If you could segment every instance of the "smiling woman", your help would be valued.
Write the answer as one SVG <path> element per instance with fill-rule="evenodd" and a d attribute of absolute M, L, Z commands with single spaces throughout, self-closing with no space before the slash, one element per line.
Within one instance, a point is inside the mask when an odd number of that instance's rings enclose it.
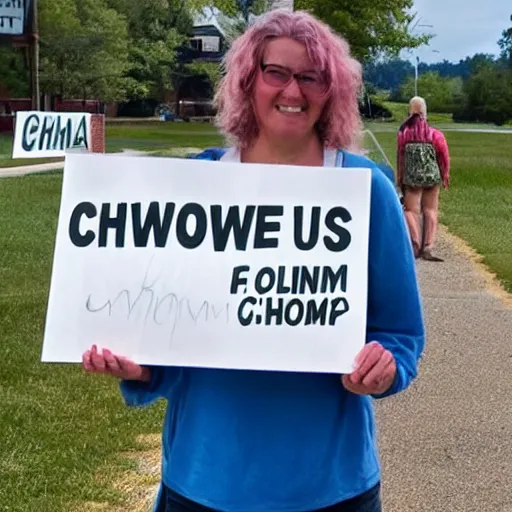
<path fill-rule="evenodd" d="M 361 127 L 358 103 L 358 96 L 361 86 L 361 65 L 350 56 L 348 44 L 333 34 L 328 26 L 318 23 L 313 24 L 308 16 L 302 13 L 294 13 L 293 21 L 287 17 L 289 13 L 277 11 L 277 15 L 268 17 L 251 27 L 246 36 L 234 42 L 225 62 L 228 72 L 220 83 L 215 99 L 219 110 L 218 125 L 232 145 L 243 151 L 242 161 L 266 163 L 292 163 L 306 165 L 324 165 L 323 147 L 358 150 Z"/>
<path fill-rule="evenodd" d="M 285 164 L 319 167 L 346 167 L 371 169 L 371 192 L 366 345 L 358 355 L 354 371 L 346 376 L 292 372 L 229 370 L 138 365 L 108 351 L 100 353 L 94 346 L 82 356 L 85 370 L 120 377 L 122 393 L 127 405 L 146 405 L 161 397 L 169 399 L 163 435 L 162 483 L 155 508 L 158 512 L 184 511 L 264 512 L 380 512 L 380 475 L 372 399 L 390 396 L 407 388 L 417 374 L 417 364 L 424 345 L 424 328 L 412 249 L 399 200 L 390 181 L 373 162 L 357 154 L 361 125 L 358 109 L 358 97 L 362 81 L 360 64 L 350 56 L 348 44 L 308 13 L 275 11 L 262 16 L 233 44 L 226 57 L 225 74 L 217 91 L 218 123 L 231 147 L 207 150 L 196 158 L 247 163 L 260 163 Z M 259 323 L 318 324 L 327 326 L 346 312 L 348 305 L 337 295 L 331 302 L 293 301 L 288 293 L 290 287 L 325 286 L 344 288 L 347 277 L 346 267 L 318 266 L 318 274 L 308 275 L 284 262 L 279 275 L 268 269 L 253 278 L 262 292 L 276 285 L 280 290 L 279 300 L 260 302 L 249 296 L 238 313 L 248 329 Z M 239 267 L 232 286 L 243 288 L 251 276 L 249 267 Z M 297 241 L 305 250 L 318 239 L 304 241 L 299 228 Z M 348 239 L 339 232 L 340 251 Z M 312 338 L 311 353 L 322 349 Z M 332 228 L 343 228 L 334 221 Z"/>

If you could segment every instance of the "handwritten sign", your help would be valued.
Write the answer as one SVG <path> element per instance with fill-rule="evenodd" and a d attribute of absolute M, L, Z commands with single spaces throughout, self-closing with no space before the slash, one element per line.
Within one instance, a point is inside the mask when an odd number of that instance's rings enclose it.
<path fill-rule="evenodd" d="M 352 362 L 365 342 L 370 188 L 370 170 L 255 165 L 195 160 L 89 154 L 67 154 L 42 358 L 46 362 L 79 362 L 84 351 L 94 343 L 144 364 L 337 373 L 351 371 Z"/>
<path fill-rule="evenodd" d="M 13 148 L 13 158 L 28 158 L 57 157 L 64 156 L 67 149 L 78 149 L 89 150 L 91 138 L 91 113 L 65 113 L 30 111 L 18 111 L 16 115 L 16 124 Z"/>
<path fill-rule="evenodd" d="M 20 35 L 24 34 L 26 14 L 28 5 L 25 5 L 27 0 L 0 0 L 0 35 Z"/>

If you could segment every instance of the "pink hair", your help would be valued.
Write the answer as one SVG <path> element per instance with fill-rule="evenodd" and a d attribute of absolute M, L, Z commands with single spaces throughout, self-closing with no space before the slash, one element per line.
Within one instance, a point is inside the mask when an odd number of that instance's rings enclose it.
<path fill-rule="evenodd" d="M 218 110 L 217 117 L 217 126 L 231 142 L 240 147 L 247 147 L 258 134 L 258 126 L 252 104 L 252 93 L 260 62 L 266 43 L 274 38 L 287 37 L 304 44 L 310 58 L 317 67 L 326 73 L 329 84 L 328 97 L 326 106 L 317 124 L 317 131 L 325 146 L 353 150 L 359 149 L 360 135 L 362 126 L 359 111 L 358 98 L 362 85 L 362 72 L 360 63 L 351 57 L 348 43 L 332 31 L 330 27 L 306 12 L 292 12 L 284 10 L 273 10 L 260 17 L 239 37 L 233 43 L 226 55 L 224 61 L 225 74 L 219 84 L 214 100 Z"/>
<path fill-rule="evenodd" d="M 412 114 L 402 125 L 399 130 L 399 142 L 404 145 L 410 142 L 416 142 L 431 143 L 433 139 L 433 131 L 425 118 L 418 114 Z"/>

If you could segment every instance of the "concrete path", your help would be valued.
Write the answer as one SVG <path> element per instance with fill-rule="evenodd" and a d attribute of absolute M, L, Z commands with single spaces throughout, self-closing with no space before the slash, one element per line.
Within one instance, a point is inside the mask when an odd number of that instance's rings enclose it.
<path fill-rule="evenodd" d="M 400 395 L 376 404 L 383 469 L 384 512 L 512 512 L 512 300 L 502 300 L 505 295 L 471 262 L 463 243 L 442 232 L 439 244 L 439 255 L 446 258 L 445 264 L 420 261 L 418 265 L 428 329 L 428 340 L 418 379 L 412 387 Z"/>
<path fill-rule="evenodd" d="M 34 164 L 30 165 L 6 168 L 0 168 L 0 178 L 5 177 L 10 177 L 21 176 L 32 173 L 45 172 L 55 170 L 59 170 L 64 168 L 64 159 L 61 161 L 39 164 Z M 113 154 L 117 154 L 127 156 L 141 156 L 147 154 L 147 152 L 129 149 L 124 149 L 119 153 L 110 153 Z"/>
<path fill-rule="evenodd" d="M 52 162 L 48 163 L 31 165 L 14 167 L 6 168 L 0 168 L 0 177 L 9 177 L 22 176 L 30 173 L 47 172 L 47 171 L 63 169 L 64 167 L 64 160 L 61 162 Z"/>

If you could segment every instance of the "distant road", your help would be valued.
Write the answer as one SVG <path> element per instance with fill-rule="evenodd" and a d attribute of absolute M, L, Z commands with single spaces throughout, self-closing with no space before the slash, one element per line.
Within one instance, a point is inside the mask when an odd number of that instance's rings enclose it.
<path fill-rule="evenodd" d="M 492 128 L 464 127 L 456 127 L 456 125 L 438 124 L 433 123 L 431 124 L 444 132 L 458 132 L 477 133 L 500 134 L 512 134 L 512 128 Z M 398 128 L 398 125 L 390 125 L 384 124 L 368 123 L 368 129 L 375 133 L 382 132 L 396 132 Z"/>
<path fill-rule="evenodd" d="M 512 134 L 512 129 L 494 129 L 462 128 L 442 128 L 443 131 L 461 132 L 484 133 L 507 134 Z"/>

